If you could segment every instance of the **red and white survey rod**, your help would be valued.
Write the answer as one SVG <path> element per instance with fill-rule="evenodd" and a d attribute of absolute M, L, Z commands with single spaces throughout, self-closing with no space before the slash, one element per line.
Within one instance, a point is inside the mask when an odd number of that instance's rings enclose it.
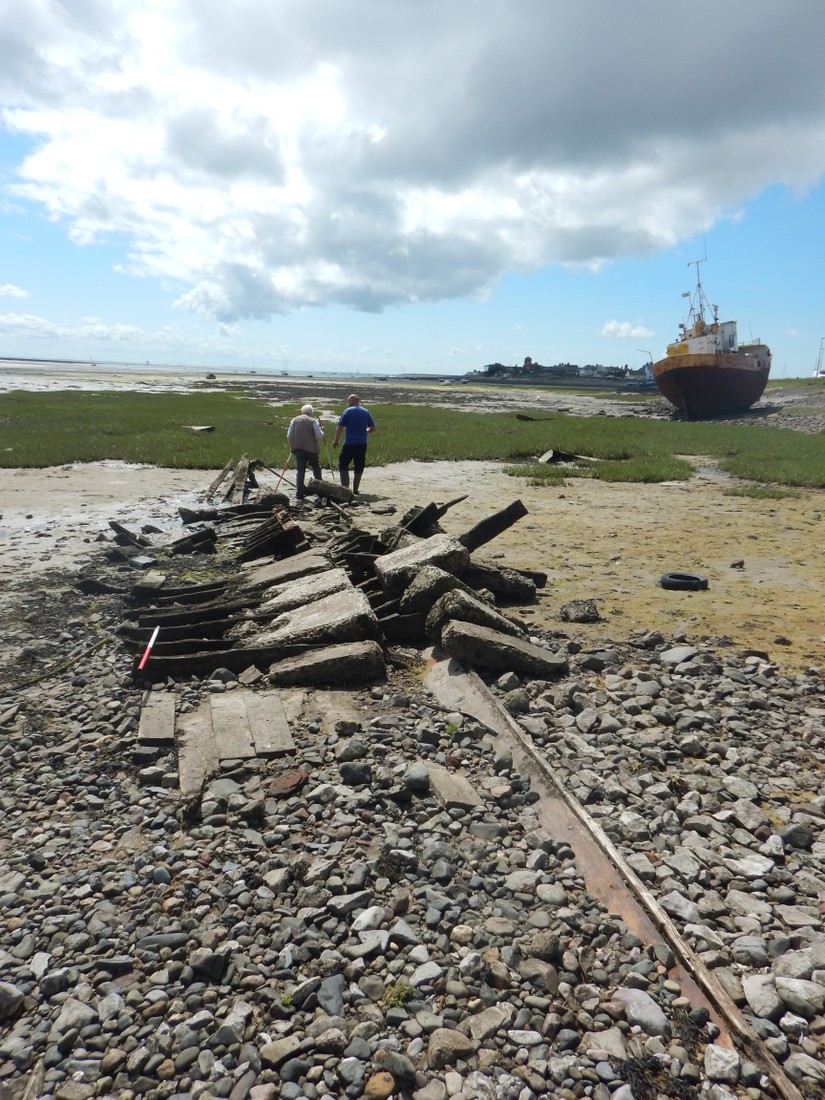
<path fill-rule="evenodd" d="M 138 670 L 143 670 L 149 658 L 150 654 L 158 636 L 160 627 L 157 625 L 154 630 L 140 662 L 138 666 Z"/>

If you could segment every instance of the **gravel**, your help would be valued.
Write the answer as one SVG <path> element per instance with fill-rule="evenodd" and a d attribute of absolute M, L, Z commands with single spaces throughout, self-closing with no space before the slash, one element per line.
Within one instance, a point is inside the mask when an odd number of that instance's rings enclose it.
<path fill-rule="evenodd" d="M 393 650 L 388 683 L 350 696 L 363 720 L 330 722 L 312 692 L 294 724 L 295 759 L 228 761 L 187 815 L 181 814 L 174 750 L 139 750 L 136 739 L 141 700 L 113 631 L 122 611 L 117 595 L 82 596 L 68 577 L 57 579 L 48 601 L 23 589 L 4 632 L 0 708 L 0 1096 L 82 1100 L 86 1097 L 300 1098 L 410 1096 L 418 1100 L 689 1097 L 769 1096 L 765 1080 L 743 1051 L 716 1043 L 719 1031 L 674 979 L 669 945 L 644 942 L 590 893 L 571 844 L 540 824 L 533 784 L 480 723 L 442 710 L 423 686 L 416 653 Z M 568 789 L 605 831 L 806 1096 L 825 1087 L 825 834 L 825 688 L 820 669 L 790 674 L 761 655 L 648 632 L 588 649 L 568 634 L 543 639 L 570 654 L 571 675 L 552 683 L 507 674 L 491 686 Z M 481 804 L 442 806 L 431 781 L 441 770 L 462 771 Z M 217 681 L 169 684 L 182 711 L 193 708 Z"/>

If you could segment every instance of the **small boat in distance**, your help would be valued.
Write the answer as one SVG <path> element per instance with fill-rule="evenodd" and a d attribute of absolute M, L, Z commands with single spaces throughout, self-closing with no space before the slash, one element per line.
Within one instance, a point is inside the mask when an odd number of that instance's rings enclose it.
<path fill-rule="evenodd" d="M 652 365 L 653 378 L 659 391 L 685 418 L 691 420 L 722 416 L 746 411 L 762 396 L 769 376 L 771 361 L 771 349 L 759 341 L 738 343 L 736 321 L 718 321 L 718 306 L 711 306 L 702 287 L 699 266 L 702 261 L 693 261 L 697 269 L 697 284 L 693 293 L 687 292 L 682 296 L 691 298 L 687 322 L 680 324 L 680 334 L 676 341 L 667 345 L 667 356 Z"/>

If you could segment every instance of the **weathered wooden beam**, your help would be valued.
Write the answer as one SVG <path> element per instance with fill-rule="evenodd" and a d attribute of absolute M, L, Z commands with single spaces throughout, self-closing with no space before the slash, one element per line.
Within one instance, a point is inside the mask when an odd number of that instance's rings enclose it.
<path fill-rule="evenodd" d="M 433 526 L 437 521 L 440 515 L 443 515 L 438 504 L 432 502 L 418 510 L 407 522 L 402 525 L 405 530 L 417 536 L 424 536 Z"/>
<path fill-rule="evenodd" d="M 151 546 L 151 540 L 142 535 L 130 531 L 122 524 L 114 520 L 109 520 L 109 526 L 115 533 L 117 537 L 116 540 L 119 545 L 129 545 L 140 548 L 146 548 Z"/>
<path fill-rule="evenodd" d="M 233 692 L 228 694 L 212 695 L 210 701 L 215 742 L 220 760 L 252 758 L 256 755 L 248 720 L 245 699 L 241 693 Z"/>
<path fill-rule="evenodd" d="M 341 504 L 351 503 L 354 498 L 353 491 L 330 481 L 311 479 L 305 487 L 305 492 L 334 503 Z"/>
<path fill-rule="evenodd" d="M 184 588 L 163 589 L 160 593 L 151 588 L 145 589 L 139 585 L 135 585 L 130 594 L 130 602 L 140 607 L 148 604 L 160 608 L 175 605 L 200 605 L 208 603 L 214 603 L 217 598 L 221 596 L 228 586 L 223 582 L 204 585 L 195 585 Z"/>
<path fill-rule="evenodd" d="M 230 521 L 237 517 L 258 515 L 263 516 L 270 515 L 274 507 L 287 507 L 290 499 L 283 493 L 271 493 L 260 497 L 258 501 L 220 507 L 213 506 L 194 509 L 181 506 L 178 510 L 181 519 L 184 524 L 226 522 Z"/>
<path fill-rule="evenodd" d="M 295 752 L 295 745 L 284 706 L 279 692 L 244 692 L 249 726 L 257 755 L 285 756 Z"/>
<path fill-rule="evenodd" d="M 236 557 L 239 562 L 246 562 L 269 555 L 276 557 L 290 557 L 309 549 L 309 545 L 301 528 L 285 510 L 276 510 L 269 521 L 264 522 L 256 533 L 245 541 Z"/>
<path fill-rule="evenodd" d="M 458 537 L 458 541 L 468 549 L 471 553 L 479 547 L 487 543 L 512 526 L 520 519 L 528 514 L 528 510 L 521 500 L 516 500 L 506 507 L 481 521 L 463 535 Z"/>
<path fill-rule="evenodd" d="M 185 623 L 177 625 L 155 623 L 161 627 L 163 643 L 181 640 L 188 640 L 191 649 L 191 640 L 196 630 L 198 639 L 211 639 L 223 637 L 227 630 L 239 620 L 225 618 L 213 619 L 195 624 Z M 147 625 L 143 626 L 133 623 L 127 623 L 119 627 L 117 633 L 124 641 L 146 648 L 154 629 Z"/>
<path fill-rule="evenodd" d="M 229 487 L 224 495 L 224 501 L 232 502 L 238 495 L 243 502 L 243 494 L 247 479 L 249 460 L 245 454 L 239 461 L 236 468 L 235 474 Z"/>
<path fill-rule="evenodd" d="M 201 702 L 196 709 L 180 716 L 177 723 L 177 752 L 180 794 L 182 800 L 197 799 L 199 812 L 199 800 L 206 781 L 218 769 L 218 753 L 213 730 L 211 709 L 208 699 Z"/>
<path fill-rule="evenodd" d="M 265 647 L 190 652 L 184 655 L 167 656 L 161 655 L 156 657 L 154 649 L 150 659 L 143 670 L 138 669 L 140 655 L 135 655 L 132 668 L 132 677 L 137 682 L 155 682 L 164 681 L 169 677 L 176 681 L 188 680 L 193 676 L 205 676 L 222 667 L 235 672 L 241 672 L 253 665 L 261 669 L 266 669 L 275 661 L 306 652 L 311 646 L 281 645 Z"/>
<path fill-rule="evenodd" d="M 214 553 L 217 540 L 217 536 L 213 528 L 208 528 L 202 531 L 197 531 L 174 541 L 167 547 L 169 554 L 178 555 L 192 553 Z"/>
<path fill-rule="evenodd" d="M 176 696 L 166 692 L 151 692 L 141 708 L 138 733 L 138 747 L 160 746 L 174 743 Z"/>
<path fill-rule="evenodd" d="M 423 536 L 441 518 L 453 507 L 467 499 L 467 493 L 447 502 L 439 504 L 432 502 L 420 509 L 416 510 L 415 514 L 402 525 L 403 529 L 417 536 Z"/>
<path fill-rule="evenodd" d="M 205 491 L 203 499 L 209 500 L 234 467 L 234 460 L 230 459 L 225 465 L 218 475 Z"/>
<path fill-rule="evenodd" d="M 161 625 L 162 628 L 179 626 L 204 624 L 222 619 L 227 620 L 237 613 L 241 613 L 260 602 L 260 593 L 254 597 L 251 595 L 243 599 L 234 599 L 223 602 L 214 602 L 207 604 L 197 604 L 187 608 L 154 609 L 138 614 L 135 625 L 142 630 L 153 629 L 155 625 Z"/>

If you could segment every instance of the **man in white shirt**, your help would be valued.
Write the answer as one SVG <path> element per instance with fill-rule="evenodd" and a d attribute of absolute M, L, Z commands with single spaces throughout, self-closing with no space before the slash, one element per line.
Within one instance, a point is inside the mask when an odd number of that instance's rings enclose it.
<path fill-rule="evenodd" d="M 315 416 L 312 404 L 306 404 L 302 407 L 301 414 L 293 418 L 288 427 L 287 436 L 291 451 L 296 459 L 296 500 L 303 500 L 305 495 L 304 487 L 307 464 L 311 467 L 314 478 L 321 480 L 322 472 L 319 458 L 320 452 L 320 445 L 325 439 L 320 421 Z"/>

